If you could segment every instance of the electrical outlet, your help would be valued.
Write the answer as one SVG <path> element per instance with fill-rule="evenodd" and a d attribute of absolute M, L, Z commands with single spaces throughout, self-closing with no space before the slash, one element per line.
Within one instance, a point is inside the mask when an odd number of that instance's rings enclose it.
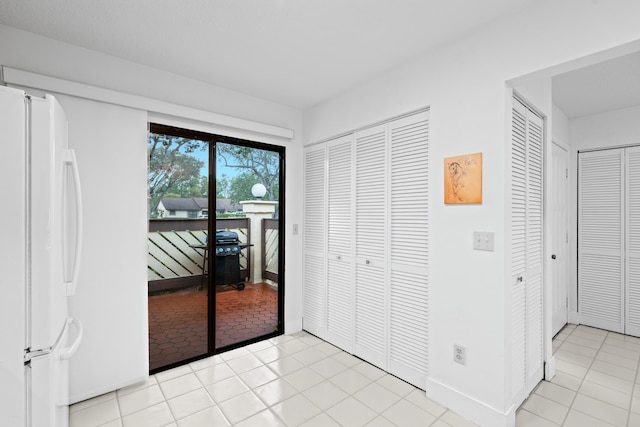
<path fill-rule="evenodd" d="M 465 347 L 459 346 L 461 345 L 454 344 L 454 362 L 464 365 L 466 364 L 466 351 Z"/>

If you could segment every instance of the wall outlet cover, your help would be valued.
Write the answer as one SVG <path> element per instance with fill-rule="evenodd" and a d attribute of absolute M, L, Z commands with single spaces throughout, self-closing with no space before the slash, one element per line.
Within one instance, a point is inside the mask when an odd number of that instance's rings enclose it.
<path fill-rule="evenodd" d="M 454 361 L 457 363 L 464 365 L 466 364 L 466 351 L 465 347 L 459 346 L 461 345 L 454 344 Z"/>

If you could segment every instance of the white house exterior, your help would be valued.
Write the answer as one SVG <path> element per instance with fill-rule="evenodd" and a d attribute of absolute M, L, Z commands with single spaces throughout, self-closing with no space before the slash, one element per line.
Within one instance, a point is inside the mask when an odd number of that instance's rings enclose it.
<path fill-rule="evenodd" d="M 159 218 L 167 218 L 171 217 L 180 218 L 202 218 L 208 216 L 208 198 L 162 198 L 158 205 L 157 209 Z"/>

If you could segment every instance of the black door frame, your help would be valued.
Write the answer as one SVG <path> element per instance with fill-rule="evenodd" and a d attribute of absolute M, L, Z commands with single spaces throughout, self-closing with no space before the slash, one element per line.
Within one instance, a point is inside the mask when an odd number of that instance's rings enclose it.
<path fill-rule="evenodd" d="M 200 355 L 153 370 L 151 374 L 179 366 L 280 335 L 284 333 L 285 259 L 285 217 L 286 213 L 285 200 L 285 168 L 286 147 L 232 137 L 153 123 L 149 123 L 149 129 L 151 133 L 162 134 L 209 142 L 209 166 L 208 233 L 216 229 L 216 206 L 215 197 L 210 196 L 216 194 L 216 146 L 218 142 L 276 152 L 279 156 L 279 163 L 278 219 L 279 223 L 278 242 L 278 301 L 277 330 L 270 333 L 219 348 L 215 347 L 216 307 L 216 292 L 208 292 L 208 350 L 206 354 Z M 212 273 L 207 275 L 208 289 L 215 289 L 214 279 L 215 273 L 215 257 L 208 256 L 208 271 Z M 208 239 L 209 249 L 209 254 L 216 253 L 211 251 L 211 245 L 215 243 L 214 239 Z"/>

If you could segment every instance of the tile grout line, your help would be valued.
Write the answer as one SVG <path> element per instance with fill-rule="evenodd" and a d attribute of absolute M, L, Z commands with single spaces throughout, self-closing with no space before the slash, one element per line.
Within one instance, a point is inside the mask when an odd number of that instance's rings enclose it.
<path fill-rule="evenodd" d="M 396 424 L 388 418 L 381 412 L 374 408 L 370 408 L 365 402 L 356 397 L 357 393 L 375 383 L 399 399 L 388 408 L 390 408 L 403 401 L 421 412 L 434 416 L 434 420 L 431 424 L 435 423 L 439 420 L 448 425 L 442 418 L 447 412 L 451 412 L 447 408 L 437 417 L 433 414 L 407 398 L 410 394 L 419 389 L 412 384 L 409 393 L 402 394 L 402 391 L 397 392 L 390 387 L 395 384 L 388 384 L 389 388 L 384 384 L 377 382 L 388 375 L 400 381 L 403 381 L 381 369 L 381 376 L 363 373 L 356 367 L 366 364 L 372 365 L 343 350 L 338 349 L 330 354 L 323 352 L 322 358 L 308 364 L 298 360 L 295 355 L 308 350 L 312 350 L 317 346 L 327 342 L 322 340 L 310 342 L 301 338 L 307 337 L 307 335 L 295 337 L 284 342 L 291 342 L 295 339 L 302 345 L 300 350 L 290 352 L 283 352 L 281 357 L 275 360 L 278 360 L 290 357 L 300 362 L 300 367 L 285 375 L 281 375 L 275 371 L 266 363 L 256 356 L 254 351 L 247 349 L 246 354 L 241 354 L 226 360 L 218 355 L 212 356 L 211 365 L 207 364 L 197 365 L 201 367 L 198 369 L 190 363 L 176 369 L 184 369 L 177 375 L 168 374 L 162 382 L 157 375 L 152 375 L 153 382 L 142 388 L 128 392 L 120 396 L 119 390 L 114 391 L 114 399 L 117 406 L 119 418 L 107 422 L 107 424 L 118 421 L 124 425 L 124 419 L 120 402 L 120 397 L 125 397 L 137 392 L 149 391 L 151 387 L 158 386 L 162 400 L 155 404 L 143 407 L 127 415 L 132 415 L 155 406 L 164 403 L 169 409 L 171 421 L 166 421 L 171 425 L 177 425 L 178 422 L 198 413 L 203 410 L 200 410 L 192 414 L 187 415 L 178 420 L 175 410 L 171 406 L 167 397 L 168 390 L 166 392 L 162 385 L 179 378 L 194 375 L 197 381 L 198 387 L 194 390 L 185 391 L 171 398 L 174 399 L 188 394 L 197 390 L 203 390 L 211 399 L 213 404 L 212 407 L 217 407 L 220 414 L 229 425 L 233 425 L 222 410 L 220 406 L 214 399 L 204 382 L 198 375 L 199 371 L 217 366 L 223 366 L 234 374 L 232 376 L 256 396 L 258 400 L 264 404 L 265 408 L 237 422 L 242 423 L 261 412 L 268 410 L 277 419 L 286 424 L 285 420 L 280 417 L 276 412 L 272 410 L 272 407 L 287 400 L 287 398 L 273 405 L 268 405 L 260 396 L 255 393 L 255 389 L 278 379 L 286 382 L 291 385 L 284 377 L 291 374 L 307 368 L 322 378 L 319 384 L 325 383 L 329 383 L 345 392 L 345 398 L 334 403 L 325 410 L 318 407 L 314 401 L 307 397 L 304 393 L 315 386 L 310 387 L 301 392 L 298 388 L 292 386 L 296 391 L 295 395 L 290 397 L 300 396 L 310 401 L 320 412 L 304 422 L 306 422 L 322 414 L 339 424 L 341 423 L 326 411 L 343 402 L 351 397 L 357 402 L 371 409 L 374 416 L 370 422 L 378 418 L 394 425 Z M 275 374 L 276 378 L 254 387 L 250 387 L 246 380 L 242 379 L 241 374 L 236 372 L 229 364 L 231 360 L 250 355 L 259 361 L 259 365 L 242 373 L 249 372 L 254 369 L 265 367 L 271 372 Z M 342 363 L 333 357 L 338 354 L 343 354 L 357 359 L 358 363 L 347 365 L 339 371 L 328 377 L 326 377 L 312 368 L 313 365 L 324 360 L 333 360 L 337 363 Z M 366 384 L 352 393 L 343 389 L 330 381 L 332 378 L 341 376 L 345 371 L 352 371 L 361 375 L 366 379 Z M 268 347 L 261 348 L 259 351 L 268 348 L 279 348 L 278 343 L 270 341 Z M 225 378 L 215 382 L 223 381 L 228 378 Z M 425 391 L 420 390 L 422 394 Z"/>
<path fill-rule="evenodd" d="M 576 391 L 576 393 L 572 400 L 568 410 L 560 426 L 564 426 L 570 413 L 572 409 L 578 412 L 582 412 L 574 408 L 574 404 L 586 379 L 586 377 L 591 370 L 591 368 L 607 337 L 609 332 L 606 332 L 602 341 L 599 346 L 590 363 L 584 376 L 581 380 L 580 385 Z M 564 343 L 568 337 L 572 335 L 577 330 L 580 325 L 577 325 L 565 339 Z M 584 414 L 590 416 L 590 414 Z"/>
<path fill-rule="evenodd" d="M 629 409 L 627 413 L 627 423 L 626 423 L 628 427 L 632 427 L 634 426 L 630 426 L 631 419 L 631 414 L 632 410 L 635 391 L 638 385 L 637 383 L 639 374 L 638 371 L 640 368 L 640 361 L 639 359 L 636 363 L 636 374 L 634 380 L 633 386 L 631 392 L 631 398 L 629 406 Z"/>

